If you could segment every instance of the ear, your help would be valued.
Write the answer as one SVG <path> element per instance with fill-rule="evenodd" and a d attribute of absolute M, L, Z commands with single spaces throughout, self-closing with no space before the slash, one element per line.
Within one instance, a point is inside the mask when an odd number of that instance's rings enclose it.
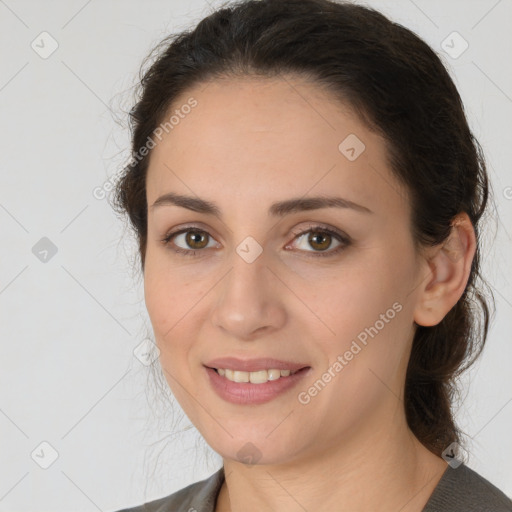
<path fill-rule="evenodd" d="M 456 216 L 452 222 L 452 227 L 450 235 L 444 243 L 434 247 L 429 251 L 426 260 L 429 269 L 421 284 L 417 303 L 414 310 L 414 320 L 416 324 L 424 326 L 436 326 L 454 306 L 463 294 L 468 280 L 476 248 L 476 239 L 474 230 L 468 215 L 464 212 Z"/>

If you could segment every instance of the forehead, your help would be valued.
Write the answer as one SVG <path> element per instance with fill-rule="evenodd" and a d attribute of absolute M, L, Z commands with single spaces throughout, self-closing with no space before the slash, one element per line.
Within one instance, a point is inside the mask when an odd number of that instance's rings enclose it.
<path fill-rule="evenodd" d="M 363 204 L 381 202 L 383 207 L 396 205 L 398 186 L 388 168 L 386 145 L 381 137 L 368 129 L 350 108 L 313 83 L 291 76 L 275 79 L 247 78 L 215 80 L 195 86 L 177 97 L 163 122 L 174 114 L 174 121 L 152 150 L 147 179 L 148 205 L 161 193 L 172 191 L 197 195 L 204 198 L 221 194 L 229 198 L 231 202 L 253 200 L 255 205 L 267 200 L 303 195 L 309 192 L 326 193 L 336 192 Z M 193 109 L 183 107 L 195 103 Z"/>

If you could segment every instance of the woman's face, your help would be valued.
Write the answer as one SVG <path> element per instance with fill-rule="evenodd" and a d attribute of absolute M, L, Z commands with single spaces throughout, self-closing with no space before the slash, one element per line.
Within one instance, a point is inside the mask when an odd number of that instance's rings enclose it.
<path fill-rule="evenodd" d="M 145 298 L 166 379 L 179 403 L 211 447 L 225 458 L 269 464 L 284 464 L 325 451 L 343 450 L 371 441 L 376 431 L 388 431 L 403 418 L 402 388 L 408 359 L 423 268 L 414 251 L 410 222 L 411 213 L 407 195 L 390 172 L 383 139 L 367 129 L 348 109 L 313 85 L 292 77 L 278 80 L 245 78 L 217 81 L 188 90 L 173 106 L 174 121 L 155 138 L 147 177 L 148 233 L 145 266 Z M 270 358 L 309 368 L 292 377 L 284 377 L 266 384 L 234 383 L 206 368 L 212 360 L 227 357 L 248 360 Z M 214 204 L 219 215 L 193 210 L 159 198 L 170 193 Z M 319 206 L 310 200 L 317 197 L 343 199 L 352 203 Z M 274 204 L 299 199 L 295 208 L 275 208 Z M 188 228 L 165 243 L 167 234 Z M 236 363 L 224 364 L 226 368 L 236 369 Z M 327 228 L 341 235 L 325 233 Z M 292 378 L 292 386 L 282 384 Z"/>

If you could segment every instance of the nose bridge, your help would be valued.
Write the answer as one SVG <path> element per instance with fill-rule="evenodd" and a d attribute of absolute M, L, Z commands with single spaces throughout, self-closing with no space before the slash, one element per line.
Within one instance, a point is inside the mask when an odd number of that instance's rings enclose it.
<path fill-rule="evenodd" d="M 213 321 L 216 326 L 230 332 L 234 337 L 241 338 L 250 336 L 254 331 L 262 329 L 278 328 L 284 320 L 284 313 L 283 306 L 279 300 L 279 295 L 272 284 L 273 278 L 272 272 L 267 268 L 268 258 L 258 243 L 254 240 L 243 240 L 236 248 L 230 260 L 230 270 L 219 285 L 219 296 L 213 314 Z"/>
<path fill-rule="evenodd" d="M 235 295 L 239 295 L 242 300 L 244 296 L 244 288 L 249 287 L 254 294 L 259 291 L 257 285 L 264 285 L 266 280 L 266 275 L 269 271 L 266 266 L 269 262 L 269 250 L 264 250 L 263 245 L 253 236 L 247 234 L 249 230 L 245 227 L 243 231 L 232 233 L 235 244 L 229 262 L 231 269 L 230 273 L 226 277 L 229 282 L 230 293 L 235 293 Z M 260 239 L 265 236 L 263 230 L 258 236 Z M 240 240 L 237 244 L 236 240 Z"/>
<path fill-rule="evenodd" d="M 228 285 L 229 291 L 234 293 L 240 300 L 249 295 L 259 296 L 262 297 L 266 295 L 265 288 L 268 284 L 267 274 L 270 272 L 267 267 L 268 261 L 268 255 L 262 251 L 256 256 L 254 246 L 243 241 L 236 249 L 231 259 L 231 271 L 228 277 L 230 281 Z"/>

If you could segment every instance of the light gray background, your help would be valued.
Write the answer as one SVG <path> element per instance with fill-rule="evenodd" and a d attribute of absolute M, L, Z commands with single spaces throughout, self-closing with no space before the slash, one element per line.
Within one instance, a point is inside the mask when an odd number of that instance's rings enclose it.
<path fill-rule="evenodd" d="M 123 112 L 131 107 L 133 87 L 143 58 L 153 46 L 166 35 L 194 24 L 221 2 L 193 0 L 140 1 L 101 0 L 46 1 L 0 0 L 0 132 L 1 149 L 0 172 L 0 459 L 0 511 L 109 511 L 155 499 L 208 476 L 222 464 L 186 419 L 175 425 L 168 420 L 156 421 L 164 400 L 149 408 L 146 402 L 148 368 L 132 353 L 145 338 L 149 323 L 143 302 L 142 281 L 130 267 L 135 247 L 106 201 L 94 198 L 93 191 L 117 173 L 129 155 L 129 132 L 113 119 L 127 124 Z M 484 356 L 463 381 L 470 388 L 456 417 L 470 440 L 469 465 L 512 496 L 512 343 L 511 234 L 512 206 L 511 139 L 512 99 L 512 1 L 420 0 L 379 1 L 366 2 L 415 31 L 443 56 L 462 95 L 473 131 L 485 149 L 500 219 L 496 226 L 489 222 L 483 265 L 496 294 L 497 311 Z M 467 50 L 455 60 L 443 51 L 441 44 L 455 30 L 470 44 Z M 45 236 L 57 247 L 57 253 L 43 262 L 33 252 L 33 247 Z M 48 51 L 51 41 L 40 33 L 46 30 L 59 46 L 49 58 L 43 58 L 30 46 L 34 40 L 39 52 Z M 40 466 L 50 462 L 54 449 L 59 456 L 46 470 Z"/>

